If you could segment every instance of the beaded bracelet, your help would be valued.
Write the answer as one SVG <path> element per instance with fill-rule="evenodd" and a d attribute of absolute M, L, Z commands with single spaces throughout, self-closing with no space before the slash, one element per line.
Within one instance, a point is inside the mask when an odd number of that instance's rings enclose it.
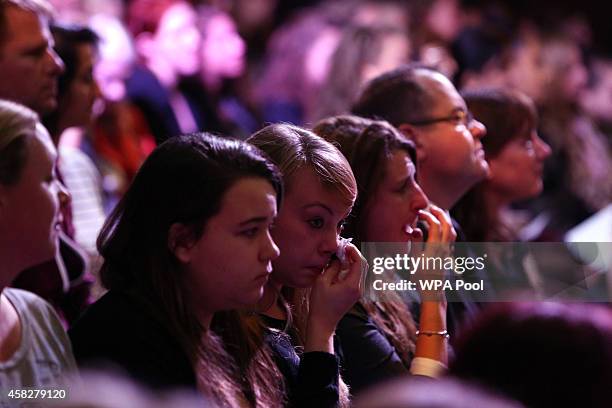
<path fill-rule="evenodd" d="M 416 333 L 417 336 L 421 335 L 425 335 L 429 337 L 436 335 L 441 336 L 447 339 L 451 338 L 447 330 L 439 331 L 423 331 L 417 330 Z"/>

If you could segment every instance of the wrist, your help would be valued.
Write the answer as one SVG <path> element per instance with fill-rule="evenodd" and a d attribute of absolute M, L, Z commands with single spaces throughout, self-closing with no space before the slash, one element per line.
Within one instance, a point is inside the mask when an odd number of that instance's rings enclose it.
<path fill-rule="evenodd" d="M 446 306 L 445 302 L 438 302 L 426 301 L 421 304 L 419 323 L 420 330 L 423 332 L 427 331 L 432 332 L 436 332 L 445 331 L 447 327 L 446 322 Z"/>
<path fill-rule="evenodd" d="M 330 353 L 334 354 L 333 339 L 334 330 L 330 330 L 327 328 L 308 322 L 306 334 L 306 342 L 304 346 L 304 352 L 317 351 L 321 351 Z"/>

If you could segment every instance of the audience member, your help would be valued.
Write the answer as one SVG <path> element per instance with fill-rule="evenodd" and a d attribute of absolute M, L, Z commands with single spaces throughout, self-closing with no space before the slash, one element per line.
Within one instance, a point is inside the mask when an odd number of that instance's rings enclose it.
<path fill-rule="evenodd" d="M 64 64 L 52 48 L 54 42 L 49 29 L 49 20 L 53 11 L 45 0 L 26 0 L 24 1 L 4 1 L 0 3 L 0 19 L 6 22 L 5 29 L 1 30 L 0 70 L 4 73 L 0 79 L 0 97 L 22 103 L 35 111 L 42 116 L 48 115 L 58 107 L 58 76 L 64 71 Z M 70 202 L 66 200 L 61 207 L 62 215 L 62 232 L 60 236 L 59 254 L 19 274 L 13 285 L 36 293 L 54 305 L 64 321 L 68 323 L 81 311 L 89 295 L 88 284 L 80 285 L 80 281 L 85 271 L 87 265 L 82 253 L 77 244 L 73 242 L 74 232 L 72 224 Z"/>
<path fill-rule="evenodd" d="M 98 58 L 94 67 L 94 75 L 102 95 L 96 112 L 93 134 L 94 148 L 98 156 L 100 166 L 104 179 L 104 191 L 110 196 L 109 211 L 124 193 L 145 158 L 155 148 L 155 140 L 141 112 L 127 101 L 126 81 L 131 74 L 137 59 L 131 37 L 121 20 L 107 15 L 94 15 L 88 23 L 100 39 L 98 46 Z"/>
<path fill-rule="evenodd" d="M 401 136 L 398 131 L 386 122 L 369 120 L 353 116 L 339 116 L 321 120 L 313 130 L 330 142 L 337 145 L 352 167 L 359 187 L 358 198 L 346 226 L 346 232 L 357 246 L 366 243 L 376 245 L 394 243 L 402 244 L 398 253 L 409 253 L 412 242 L 422 242 L 423 233 L 416 225 L 418 218 L 426 223 L 429 229 L 426 256 L 435 256 L 433 252 L 443 253 L 443 246 L 435 244 L 454 241 L 455 235 L 449 216 L 439 208 L 432 206 L 415 180 L 416 174 L 416 152 L 413 144 Z M 340 321 L 337 332 L 342 350 L 343 372 L 352 393 L 357 394 L 365 388 L 394 376 L 410 372 L 417 375 L 438 376 L 446 366 L 446 301 L 432 298 L 422 299 L 419 320 L 420 333 L 405 302 L 395 291 L 382 291 L 379 296 L 372 295 L 361 300 Z M 434 278 L 432 270 L 429 276 L 422 272 L 423 279 Z M 368 278 L 366 286 L 371 287 L 373 280 Z"/>
<path fill-rule="evenodd" d="M 344 261 L 332 260 L 340 245 L 340 235 L 345 219 L 349 215 L 357 193 L 357 186 L 349 164 L 337 148 L 311 132 L 291 125 L 278 124 L 268 126 L 251 136 L 248 141 L 267 153 L 281 170 L 287 191 L 285 203 L 278 216 L 272 234 L 282 253 L 273 263 L 273 271 L 260 306 L 262 320 L 270 329 L 284 331 L 290 335 L 290 349 L 280 353 L 279 366 L 284 366 L 285 378 L 288 385 L 289 401 L 291 405 L 330 407 L 348 405 L 348 391 L 340 378 L 333 335 L 339 320 L 359 298 L 364 262 L 355 246 L 347 244 Z M 290 352 L 295 347 L 304 348 L 301 358 Z"/>
<path fill-rule="evenodd" d="M 184 77 L 196 74 L 201 68 L 201 34 L 197 25 L 197 13 L 190 3 L 180 0 L 155 1 L 151 0 L 135 0 L 129 4 L 127 24 L 134 38 L 136 50 L 142 61 L 134 70 L 127 82 L 128 99 L 139 108 L 158 144 L 168 138 L 179 134 L 204 129 L 217 130 L 207 124 L 205 118 L 197 105 L 181 87 L 181 81 Z"/>
<path fill-rule="evenodd" d="M 0 104 L 0 262 L 2 266 L 0 276 L 0 383 L 3 389 L 0 399 L 0 406 L 14 406 L 15 400 L 11 400 L 10 390 L 35 389 L 46 387 L 61 387 L 66 377 L 76 370 L 73 356 L 68 338 L 53 308 L 43 300 L 30 292 L 8 287 L 21 270 L 52 258 L 58 250 L 59 212 L 60 202 L 69 199 L 68 193 L 56 177 L 55 168 L 57 153 L 48 133 L 40 123 L 37 114 L 22 105 L 2 100 Z"/>
<path fill-rule="evenodd" d="M 97 38 L 94 32 L 82 26 L 53 26 L 52 31 L 55 42 L 55 48 L 65 65 L 65 70 L 59 78 L 58 87 L 58 108 L 43 120 L 55 143 L 59 147 L 60 159 L 58 165 L 64 182 L 71 194 L 72 217 L 75 241 L 93 258 L 96 254 L 95 241 L 105 219 L 102 184 L 101 176 L 93 161 L 83 150 L 88 150 L 89 140 L 86 133 L 91 129 L 93 105 L 99 96 L 99 89 L 93 75 Z"/>
<path fill-rule="evenodd" d="M 411 52 L 410 40 L 405 32 L 391 26 L 365 26 L 349 27 L 345 29 L 338 45 L 331 59 L 329 72 L 319 94 L 317 106 L 313 117 L 309 118 L 309 122 L 313 122 L 329 116 L 347 113 L 358 95 L 363 85 L 371 79 L 381 74 L 408 62 Z"/>
<path fill-rule="evenodd" d="M 609 385 L 612 381 L 612 314 L 609 309 L 587 304 L 539 303 L 511 303 L 499 304 L 484 313 L 456 344 L 456 359 L 451 363 L 450 373 L 459 378 L 479 383 L 491 389 L 516 399 L 529 407 L 573 406 L 606 407 L 610 405 Z"/>
<path fill-rule="evenodd" d="M 469 91 L 462 93 L 469 110 L 487 127 L 487 136 L 482 142 L 486 158 L 490 168 L 490 176 L 472 188 L 453 208 L 453 214 L 462 227 L 469 241 L 475 242 L 496 241 L 515 241 L 521 238 L 521 228 L 528 220 L 519 222 L 520 218 L 510 209 L 510 204 L 535 197 L 541 193 L 543 188 L 542 175 L 544 162 L 551 154 L 550 148 L 537 134 L 537 114 L 535 105 L 531 99 L 518 91 L 497 88 Z"/>
<path fill-rule="evenodd" d="M 415 66 L 405 66 L 379 76 L 368 83 L 352 109 L 353 113 L 363 117 L 378 117 L 387 120 L 415 143 L 417 154 L 417 167 L 418 181 L 423 190 L 433 203 L 446 210 L 450 209 L 463 194 L 476 183 L 484 179 L 488 173 L 488 166 L 485 160 L 481 140 L 486 132 L 485 127 L 471 115 L 463 99 L 449 80 L 438 72 L 430 68 Z"/>
<path fill-rule="evenodd" d="M 477 184 L 453 206 L 453 214 L 462 227 L 469 242 L 483 242 L 482 247 L 487 256 L 488 274 L 496 297 L 505 299 L 509 296 L 523 296 L 544 290 L 534 259 L 525 246 L 517 245 L 499 245 L 498 242 L 512 242 L 530 240 L 529 223 L 533 221 L 531 215 L 511 208 L 511 204 L 538 196 L 543 190 L 542 175 L 545 161 L 551 154 L 550 148 L 537 134 L 537 113 L 533 101 L 523 93 L 502 88 L 468 91 L 462 94 L 471 112 L 487 126 L 487 137 L 483 139 L 483 145 L 490 170 L 489 178 Z"/>
<path fill-rule="evenodd" d="M 2 25 L 0 32 L 0 71 L 2 75 L 0 79 L 0 98 L 11 100 L 25 105 L 41 115 L 45 115 L 57 108 L 57 79 L 64 67 L 61 60 L 53 49 L 53 40 L 49 28 L 49 20 L 53 11 L 45 0 L 3 0 L 0 4 L 0 18 Z"/>
<path fill-rule="evenodd" d="M 101 272 L 102 281 L 109 291 L 89 308 L 69 332 L 79 365 L 86 366 L 102 362 L 116 364 L 134 378 L 154 388 L 186 387 L 197 390 L 221 406 L 239 406 L 265 398 L 257 384 L 249 384 L 237 368 L 220 340 L 209 328 L 215 312 L 249 307 L 260 299 L 271 270 L 271 261 L 278 256 L 278 249 L 268 233 L 281 199 L 281 178 L 275 167 L 253 147 L 243 143 L 200 134 L 170 138 L 147 158 L 127 193 L 107 220 L 99 238 L 99 249 L 104 261 Z M 273 368 L 262 363 L 262 370 Z"/>
<path fill-rule="evenodd" d="M 231 16 L 213 7 L 203 6 L 198 9 L 199 23 L 202 33 L 202 61 L 199 79 L 204 86 L 204 91 L 199 94 L 202 108 L 210 111 L 209 116 L 214 116 L 219 125 L 225 132 L 245 139 L 260 127 L 255 115 L 243 100 L 238 80 L 246 73 L 246 43 L 237 31 L 237 27 Z"/>
<path fill-rule="evenodd" d="M 417 155 L 417 181 L 431 202 L 447 212 L 473 185 L 487 177 L 489 171 L 481 141 L 486 132 L 484 125 L 472 117 L 463 99 L 449 80 L 436 70 L 420 66 L 405 66 L 381 75 L 368 83 L 352 109 L 354 114 L 365 117 L 375 117 L 385 119 L 401 131 L 403 135 L 414 142 Z M 462 320 L 474 316 L 478 309 L 478 305 L 470 299 L 470 294 L 464 291 L 455 291 L 459 301 L 449 303 L 448 331 L 453 335 Z M 464 275 L 464 279 L 485 279 L 488 277 L 475 272 Z M 466 241 L 459 225 L 455 224 L 459 241 Z"/>

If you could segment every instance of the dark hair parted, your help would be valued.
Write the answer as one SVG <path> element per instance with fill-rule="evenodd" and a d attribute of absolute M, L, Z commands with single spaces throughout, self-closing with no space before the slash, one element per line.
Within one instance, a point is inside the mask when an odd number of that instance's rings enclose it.
<path fill-rule="evenodd" d="M 513 140 L 519 138 L 530 138 L 532 130 L 537 128 L 537 113 L 534 103 L 529 97 L 518 91 L 500 88 L 466 91 L 461 93 L 468 108 L 478 120 L 486 126 L 487 136 L 481 140 L 487 159 L 494 158 L 499 155 L 506 145 Z M 498 214 L 491 214 L 486 202 L 484 191 L 486 182 L 481 182 L 468 191 L 452 209 L 453 215 L 460 224 L 468 239 L 475 242 L 490 240 L 514 240 L 513 234 L 500 220 Z"/>
<path fill-rule="evenodd" d="M 353 243 L 358 246 L 367 239 L 366 226 L 367 209 L 375 199 L 377 191 L 386 173 L 386 163 L 395 151 L 402 150 L 406 152 L 414 163 L 416 163 L 416 151 L 413 143 L 402 136 L 398 130 L 385 121 L 378 121 L 347 115 L 343 115 L 325 119 L 317 123 L 313 128 L 314 132 L 338 147 L 348 160 L 353 170 L 358 185 L 358 198 L 345 226 L 345 234 L 353 238 Z M 416 327 L 410 312 L 401 298 L 391 291 L 386 291 L 382 302 L 360 302 L 369 315 L 384 333 L 401 357 L 405 365 L 409 367 L 415 347 L 416 335 Z"/>
<path fill-rule="evenodd" d="M 434 103 L 431 93 L 422 79 L 433 74 L 443 75 L 434 69 L 420 64 L 409 64 L 385 73 L 369 81 L 350 111 L 355 115 L 375 119 L 383 119 L 395 126 L 421 120 L 428 114 Z"/>
<path fill-rule="evenodd" d="M 407 152 L 413 162 L 416 163 L 416 151 L 413 143 L 404 137 L 392 126 L 387 122 L 367 119 L 349 115 L 341 115 L 324 119 L 315 124 L 313 132 L 338 147 L 350 164 L 357 183 L 358 190 L 357 199 L 344 230 L 347 236 L 353 237 L 353 243 L 358 246 L 363 240 L 362 219 L 369 200 L 372 199 L 385 174 L 385 163 L 396 150 L 403 150 Z"/>
<path fill-rule="evenodd" d="M 507 395 L 531 407 L 575 407 L 579 406 L 601 408 L 610 406 L 610 385 L 612 381 L 612 312 L 609 308 L 593 305 L 573 303 L 566 304 L 549 302 L 525 302 L 521 303 L 501 303 L 486 310 L 471 326 L 466 328 L 455 344 L 456 357 L 449 367 L 450 374 L 465 380 L 477 382 Z"/>
<path fill-rule="evenodd" d="M 199 387 L 207 394 L 232 407 L 232 396 L 239 395 L 244 387 L 237 384 L 242 377 L 233 367 L 233 361 L 225 351 L 219 339 L 199 323 L 190 304 L 178 261 L 168 246 L 168 234 L 172 224 L 180 223 L 191 229 L 190 234 L 196 241 L 203 234 L 207 221 L 220 211 L 224 194 L 238 181 L 245 178 L 262 178 L 268 181 L 275 190 L 278 204 L 283 198 L 281 174 L 256 148 L 243 142 L 225 139 L 200 133 L 171 138 L 157 147 L 145 161 L 125 195 L 106 221 L 98 239 L 98 249 L 105 260 L 100 271 L 103 284 L 109 289 L 127 292 L 147 306 L 160 321 L 177 339 L 192 362 Z M 248 395 L 251 390 L 244 390 L 244 394 Z"/>

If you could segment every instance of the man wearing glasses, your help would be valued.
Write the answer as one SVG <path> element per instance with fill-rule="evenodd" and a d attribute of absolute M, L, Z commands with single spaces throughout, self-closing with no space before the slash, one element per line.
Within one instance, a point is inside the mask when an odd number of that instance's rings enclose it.
<path fill-rule="evenodd" d="M 475 184 L 487 177 L 489 169 L 484 154 L 481 141 L 486 132 L 484 125 L 473 118 L 467 109 L 465 102 L 451 82 L 442 74 L 430 68 L 419 66 L 405 66 L 376 77 L 368 83 L 352 110 L 355 115 L 366 117 L 381 118 L 388 121 L 414 142 L 417 148 L 417 166 L 418 182 L 431 201 L 447 211 Z"/>

